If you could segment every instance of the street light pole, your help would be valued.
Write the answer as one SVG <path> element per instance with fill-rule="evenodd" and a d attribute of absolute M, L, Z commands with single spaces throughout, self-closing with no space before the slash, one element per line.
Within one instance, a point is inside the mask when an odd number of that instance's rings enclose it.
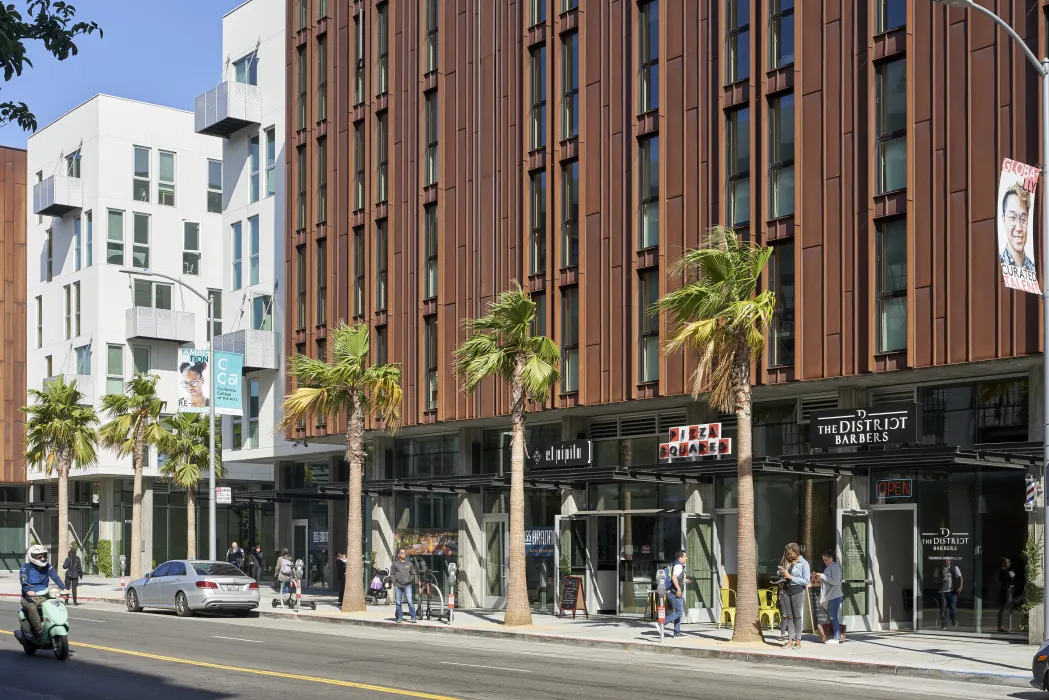
<path fill-rule="evenodd" d="M 210 560 L 216 560 L 216 551 L 217 535 L 216 530 L 217 516 L 215 495 L 216 489 L 215 448 L 215 406 L 214 381 L 208 383 L 209 389 L 209 497 L 208 501 L 209 519 L 208 529 L 209 533 L 208 555 Z M 214 301 L 210 296 L 206 296 L 177 278 L 172 276 L 144 269 L 126 268 L 119 271 L 130 276 L 151 277 L 161 278 L 172 282 L 195 295 L 207 304 L 209 336 L 207 345 L 209 362 L 214 366 L 214 354 L 213 350 L 214 334 Z"/>
<path fill-rule="evenodd" d="M 1049 550 L 1046 546 L 1049 541 L 1049 508 L 1046 500 L 1049 496 L 1049 426 L 1049 184 L 1047 180 L 1049 176 L 1049 58 L 1039 59 L 1010 25 L 990 10 L 970 0 L 933 0 L 938 3 L 951 7 L 975 10 L 986 15 L 1007 32 L 1013 41 L 1022 48 L 1027 59 L 1035 68 L 1041 80 L 1042 105 L 1040 124 L 1042 153 L 1041 160 L 1041 174 L 1043 186 L 1042 207 L 1042 266 L 1043 332 L 1043 374 L 1042 381 L 1043 403 L 1043 503 L 1043 601 L 1043 639 L 1049 639 L 1049 565 Z"/>

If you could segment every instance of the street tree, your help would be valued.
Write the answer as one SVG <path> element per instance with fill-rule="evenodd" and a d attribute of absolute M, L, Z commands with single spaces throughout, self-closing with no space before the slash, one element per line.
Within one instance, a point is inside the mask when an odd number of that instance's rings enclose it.
<path fill-rule="evenodd" d="M 9 82 L 14 76 L 20 76 L 26 66 L 32 68 L 33 64 L 27 54 L 27 42 L 39 41 L 50 55 L 61 61 L 78 54 L 79 49 L 75 41 L 80 37 L 97 32 L 100 39 L 104 33 L 95 21 L 75 21 L 76 10 L 73 5 L 62 0 L 25 0 L 25 13 L 19 11 L 13 3 L 0 4 L 0 65 L 3 69 L 5 82 Z M 25 102 L 3 101 L 0 105 L 0 126 L 13 122 L 26 131 L 37 131 L 37 119 Z"/>
<path fill-rule="evenodd" d="M 340 323 L 330 335 L 328 342 L 328 361 L 310 358 L 301 354 L 293 355 L 288 362 L 288 370 L 297 387 L 283 402 L 284 417 L 278 425 L 277 431 L 293 430 L 299 422 L 346 413 L 347 419 L 345 438 L 345 458 L 349 467 L 347 542 L 347 570 L 344 583 L 343 612 L 356 612 L 365 610 L 362 543 L 362 484 L 365 455 L 364 442 L 366 421 L 369 417 L 392 431 L 399 427 L 402 398 L 400 367 L 394 364 L 369 365 L 369 328 L 365 325 Z"/>
<path fill-rule="evenodd" d="M 90 466 L 96 462 L 98 437 L 97 427 L 98 417 L 94 408 L 85 402 L 85 397 L 78 389 L 76 380 L 67 383 L 59 376 L 48 382 L 43 391 L 32 389 L 27 392 L 29 404 L 21 409 L 26 416 L 25 429 L 25 459 L 27 466 L 42 469 L 49 478 L 58 473 L 58 550 L 56 559 L 61 560 L 69 551 L 68 478 L 72 469 Z"/>
<path fill-rule="evenodd" d="M 207 415 L 202 413 L 178 413 L 161 419 L 158 452 L 166 457 L 166 461 L 159 470 L 179 487 L 187 490 L 187 559 L 197 558 L 197 528 L 196 523 L 197 485 L 209 472 L 209 420 Z M 224 469 L 221 458 L 221 436 L 220 431 L 215 434 L 215 462 L 216 478 L 224 477 Z"/>
<path fill-rule="evenodd" d="M 133 494 L 132 509 L 130 575 L 133 580 L 144 574 L 141 548 L 142 528 L 143 471 L 150 447 L 159 446 L 162 431 L 158 423 L 167 403 L 158 397 L 156 389 L 158 375 L 137 374 L 125 383 L 123 393 L 102 396 L 102 409 L 109 421 L 100 428 L 101 442 L 105 447 L 116 450 L 119 457 L 133 456 Z"/>
<path fill-rule="evenodd" d="M 669 292 L 655 304 L 654 311 L 665 312 L 668 329 L 664 350 L 668 355 L 689 348 L 697 355 L 697 366 L 691 378 L 693 397 L 702 397 L 718 410 L 736 412 L 738 430 L 736 442 L 738 485 L 737 601 L 736 618 L 732 640 L 738 643 L 762 639 L 758 616 L 756 557 L 752 463 L 752 404 L 750 371 L 751 361 L 760 356 L 764 348 L 768 325 L 774 311 L 775 297 L 771 291 L 758 292 L 758 282 L 772 252 L 770 248 L 741 241 L 732 230 L 715 226 L 699 248 L 685 250 L 673 270 L 681 277 L 681 286 Z"/>
<path fill-rule="evenodd" d="M 524 491 L 526 398 L 542 404 L 548 397 L 550 390 L 560 377 L 557 368 L 560 361 L 559 347 L 549 338 L 534 334 L 536 304 L 515 280 L 511 289 L 501 292 L 489 306 L 487 316 L 464 320 L 464 328 L 468 336 L 456 351 L 456 372 L 466 392 L 472 393 L 488 378 L 495 377 L 509 384 L 512 427 L 510 508 L 509 527 L 509 576 L 504 624 L 511 626 L 532 624 L 527 591 L 524 521 Z"/>

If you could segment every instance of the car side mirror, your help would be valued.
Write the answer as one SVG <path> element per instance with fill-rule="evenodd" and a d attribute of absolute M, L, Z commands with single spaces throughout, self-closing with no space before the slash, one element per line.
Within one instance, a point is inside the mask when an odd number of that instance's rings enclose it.
<path fill-rule="evenodd" d="M 144 578 L 148 579 L 152 578 L 153 574 L 152 572 L 147 572 L 144 576 Z"/>

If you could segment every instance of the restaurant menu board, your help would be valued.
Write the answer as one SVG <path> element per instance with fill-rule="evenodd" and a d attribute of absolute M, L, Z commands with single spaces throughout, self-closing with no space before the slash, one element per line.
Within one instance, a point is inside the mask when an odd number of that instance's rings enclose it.
<path fill-rule="evenodd" d="M 720 423 L 708 423 L 669 428 L 669 441 L 659 445 L 658 460 L 663 461 L 670 461 L 676 459 L 694 459 L 707 456 L 728 455 L 732 450 L 732 439 L 722 437 L 722 427 Z"/>
<path fill-rule="evenodd" d="M 588 614 L 585 602 L 585 591 L 582 586 L 583 576 L 569 575 L 564 577 L 562 585 L 560 609 L 558 616 L 562 616 L 567 611 L 572 611 L 574 619 L 578 610 L 582 610 L 588 619 Z"/>

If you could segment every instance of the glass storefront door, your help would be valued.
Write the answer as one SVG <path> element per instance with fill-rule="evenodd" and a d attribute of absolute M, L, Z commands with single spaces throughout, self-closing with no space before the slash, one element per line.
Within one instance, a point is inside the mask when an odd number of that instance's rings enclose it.
<path fill-rule="evenodd" d="M 849 630 L 871 630 L 870 622 L 869 605 L 870 570 L 868 554 L 869 548 L 868 534 L 870 515 L 865 511 L 839 510 L 837 517 L 837 528 L 841 538 L 838 545 L 839 559 L 842 570 L 842 589 L 844 596 L 841 611 L 841 620 Z"/>
<path fill-rule="evenodd" d="M 915 629 L 916 607 L 921 607 L 921 593 L 918 583 L 916 567 L 917 551 L 915 534 L 916 510 L 914 505 L 872 506 L 870 517 L 872 532 L 872 572 L 874 595 L 871 604 L 871 617 L 875 630 Z"/>
<path fill-rule="evenodd" d="M 716 604 L 714 598 L 714 566 L 713 523 L 710 517 L 693 514 L 682 514 L 683 526 L 685 537 L 685 550 L 688 556 L 688 560 L 686 577 L 692 581 L 686 587 L 685 609 L 687 622 L 714 621 Z"/>
<path fill-rule="evenodd" d="M 484 520 L 485 534 L 485 607 L 495 609 L 505 607 L 508 581 L 508 516 L 485 516 Z"/>

